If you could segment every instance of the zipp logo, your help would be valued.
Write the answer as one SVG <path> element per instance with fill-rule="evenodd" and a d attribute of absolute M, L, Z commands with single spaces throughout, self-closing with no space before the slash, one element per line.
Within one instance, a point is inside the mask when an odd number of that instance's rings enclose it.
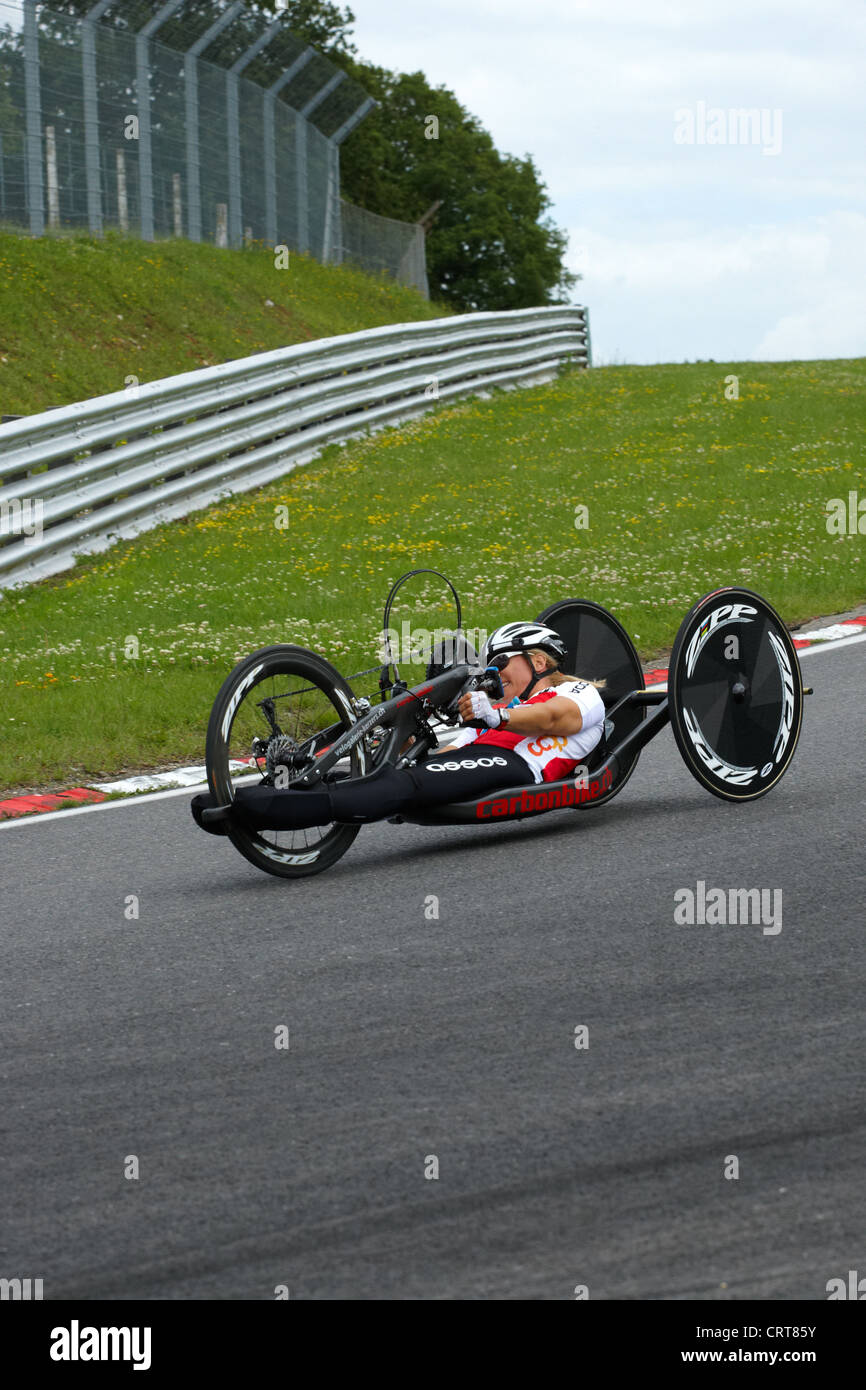
<path fill-rule="evenodd" d="M 243 679 L 232 696 L 221 729 L 221 737 L 225 743 L 228 739 L 234 715 L 244 694 L 254 682 L 256 677 L 263 668 L 263 663 L 260 663 Z"/>
<path fill-rule="evenodd" d="M 698 656 L 709 638 L 718 626 L 733 623 L 742 623 L 751 622 L 757 611 L 755 608 L 741 603 L 724 604 L 715 609 L 703 622 L 689 643 L 686 654 L 686 676 L 691 676 Z"/>
<path fill-rule="evenodd" d="M 282 851 L 266 842 L 257 846 L 271 859 L 277 862 L 298 865 L 315 862 L 319 855 L 319 848 L 303 854 L 295 854 Z"/>
<path fill-rule="evenodd" d="M 758 773 L 757 767 L 740 767 L 727 763 L 711 750 L 704 738 L 697 720 L 688 709 L 683 707 L 683 717 L 687 732 L 699 756 L 709 770 L 725 781 L 735 785 L 749 785 Z"/>
<path fill-rule="evenodd" d="M 774 748 L 774 756 L 777 763 L 780 761 L 789 741 L 794 715 L 794 679 L 787 653 L 782 642 L 771 632 L 769 638 L 777 659 L 784 689 L 784 704 L 782 717 Z"/>
<path fill-rule="evenodd" d="M 429 763 L 425 765 L 426 769 L 431 772 L 454 771 L 464 768 L 471 770 L 478 768 L 488 768 L 496 766 L 507 767 L 508 763 L 504 758 L 497 756 L 474 759 L 450 760 L 443 763 Z"/>

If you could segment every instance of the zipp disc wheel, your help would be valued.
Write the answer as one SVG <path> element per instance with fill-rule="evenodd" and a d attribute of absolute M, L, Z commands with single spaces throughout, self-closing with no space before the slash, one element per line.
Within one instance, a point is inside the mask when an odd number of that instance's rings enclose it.
<path fill-rule="evenodd" d="M 704 597 L 690 611 L 679 629 L 670 660 L 668 687 L 672 729 L 681 754 L 693 775 L 706 789 L 725 800 L 738 802 L 756 799 L 771 789 L 783 776 L 796 750 L 802 719 L 802 678 L 796 651 L 783 621 L 763 597 L 741 588 L 723 588 Z"/>

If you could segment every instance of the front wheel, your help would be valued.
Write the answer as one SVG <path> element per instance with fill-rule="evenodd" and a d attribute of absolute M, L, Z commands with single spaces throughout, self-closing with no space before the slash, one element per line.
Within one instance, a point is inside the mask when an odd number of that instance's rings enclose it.
<path fill-rule="evenodd" d="M 208 784 L 216 806 L 232 802 L 240 778 L 286 787 L 316 764 L 316 760 L 355 720 L 352 690 L 336 669 L 316 654 L 298 646 L 285 644 L 265 648 L 244 659 L 228 676 L 214 702 L 207 731 L 206 756 Z M 243 856 L 259 868 L 281 878 L 298 878 L 318 873 L 334 864 L 349 848 L 361 827 L 335 823 L 307 829 L 254 831 L 229 818 L 227 836 Z M 362 776 L 368 769 L 369 751 L 363 739 L 335 770 L 337 776 Z"/>

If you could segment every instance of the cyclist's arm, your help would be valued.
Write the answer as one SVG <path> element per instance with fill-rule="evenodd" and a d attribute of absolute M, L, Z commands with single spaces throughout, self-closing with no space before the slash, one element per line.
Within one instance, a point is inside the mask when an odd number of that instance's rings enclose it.
<path fill-rule="evenodd" d="M 555 735 L 566 736 L 579 732 L 583 726 L 583 716 L 579 706 L 574 700 L 563 696 L 557 696 L 548 701 L 516 706 L 509 711 L 507 730 L 524 735 Z"/>
<path fill-rule="evenodd" d="M 566 736 L 579 732 L 584 723 L 583 713 L 576 699 L 563 695 L 544 700 L 509 707 L 506 730 L 523 736 L 555 735 Z M 459 707 L 463 719 L 473 717 L 473 700 L 479 701 L 478 693 L 469 692 L 460 698 Z M 488 711 L 485 695 L 479 698 L 484 708 L 479 717 L 491 721 L 489 726 L 495 730 L 501 726 L 493 720 L 493 711 Z"/>

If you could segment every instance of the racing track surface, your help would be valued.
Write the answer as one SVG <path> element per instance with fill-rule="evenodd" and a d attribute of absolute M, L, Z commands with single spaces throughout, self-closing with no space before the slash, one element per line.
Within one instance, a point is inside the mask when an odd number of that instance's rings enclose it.
<path fill-rule="evenodd" d="M 864 644 L 803 659 L 808 698 L 799 752 L 779 788 L 750 806 L 728 806 L 701 790 L 683 765 L 668 729 L 649 746 L 624 793 L 600 812 L 566 812 L 493 830 L 379 825 L 363 829 L 347 857 L 323 876 L 289 885 L 256 872 L 226 843 L 196 831 L 184 796 L 0 830 L 3 895 L 3 1207 L 0 1274 L 44 1278 L 45 1298 L 271 1299 L 281 1283 L 294 1299 L 569 1299 L 585 1283 L 591 1299 L 826 1299 L 826 1281 L 861 1267 L 866 1233 L 863 1029 Z M 765 935 L 761 925 L 675 925 L 674 890 L 710 886 L 783 889 L 782 931 Z M 289 1050 L 274 1048 L 275 1027 L 289 1026 Z M 574 1048 L 575 1025 L 589 1026 L 589 1048 Z M 139 920 L 123 916 L 128 894 L 140 897 Z M 123 1178 L 126 1155 L 140 1161 L 138 1181 Z M 439 896 L 439 920 L 425 919 L 425 897 Z M 423 1177 L 428 1155 L 439 1158 L 439 1180 Z M 723 1178 L 728 1155 L 739 1158 L 739 1179 Z"/>

